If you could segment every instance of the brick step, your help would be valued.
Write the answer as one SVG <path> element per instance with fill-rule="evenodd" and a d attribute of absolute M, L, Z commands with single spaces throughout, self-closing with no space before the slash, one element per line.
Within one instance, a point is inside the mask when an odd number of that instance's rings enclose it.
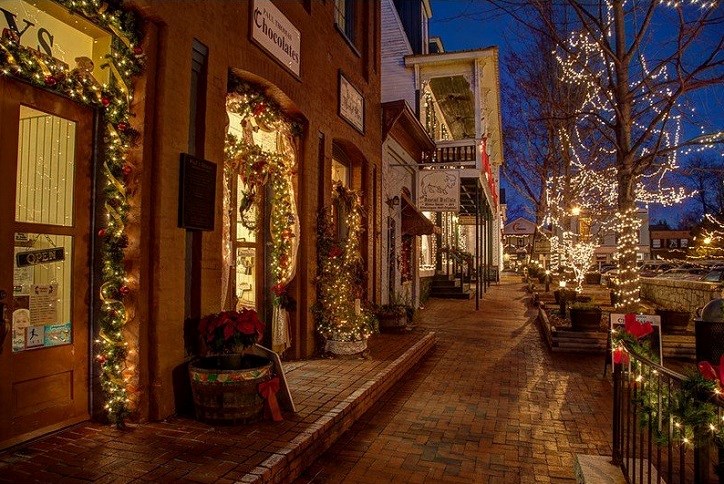
<path fill-rule="evenodd" d="M 450 279 L 452 280 L 444 279 L 446 280 L 433 281 L 431 285 L 432 289 L 441 288 L 445 288 L 460 287 L 461 284 L 460 279 Z"/>
<path fill-rule="evenodd" d="M 427 334 L 390 364 L 380 371 L 372 380 L 368 381 L 312 424 L 308 430 L 294 438 L 286 447 L 276 449 L 272 455 L 243 477 L 240 481 L 245 483 L 256 482 L 265 482 L 284 483 L 294 481 L 308 465 L 315 461 L 323 453 L 391 388 L 416 366 L 421 359 L 434 348 L 436 341 L 436 334 L 432 332 Z"/>
<path fill-rule="evenodd" d="M 449 299 L 472 299 L 473 295 L 472 291 L 469 290 L 465 291 L 460 290 L 456 291 L 431 291 L 430 297 L 434 298 Z"/>

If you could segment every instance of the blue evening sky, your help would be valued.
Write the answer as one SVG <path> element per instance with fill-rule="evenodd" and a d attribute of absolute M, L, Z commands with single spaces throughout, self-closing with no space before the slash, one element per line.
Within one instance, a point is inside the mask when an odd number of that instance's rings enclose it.
<path fill-rule="evenodd" d="M 431 0 L 432 16 L 430 23 L 430 36 L 440 36 L 447 51 L 481 48 L 495 45 L 499 47 L 501 64 L 505 61 L 507 53 L 514 49 L 519 49 L 525 44 L 521 40 L 522 32 L 515 20 L 504 13 L 492 10 L 488 4 L 482 0 Z M 698 94 L 696 110 L 712 129 L 717 130 L 724 130 L 724 91 L 720 88 Z M 677 224 L 686 206 L 677 206 L 672 208 L 651 207 L 650 216 L 652 223 L 661 218 L 667 219 L 671 224 Z M 516 195 L 512 189 L 503 180 L 502 187 L 506 188 L 509 204 Z M 505 69 L 501 66 L 501 75 L 505 76 Z M 716 156 L 713 149 L 708 154 Z"/>

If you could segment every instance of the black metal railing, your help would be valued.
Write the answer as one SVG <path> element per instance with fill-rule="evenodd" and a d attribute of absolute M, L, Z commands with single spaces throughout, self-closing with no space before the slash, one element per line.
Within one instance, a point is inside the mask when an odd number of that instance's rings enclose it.
<path fill-rule="evenodd" d="M 711 428 L 688 428 L 678 420 L 671 408 L 687 404 L 692 410 L 703 404 L 715 406 L 719 421 L 724 414 L 721 399 L 703 395 L 695 396 L 688 403 L 682 400 L 682 386 L 687 378 L 682 375 L 657 364 L 627 348 L 630 355 L 630 364 L 614 364 L 613 384 L 613 464 L 621 467 L 628 483 L 698 483 L 723 482 L 714 469 L 720 461 L 720 450 L 715 444 Z"/>

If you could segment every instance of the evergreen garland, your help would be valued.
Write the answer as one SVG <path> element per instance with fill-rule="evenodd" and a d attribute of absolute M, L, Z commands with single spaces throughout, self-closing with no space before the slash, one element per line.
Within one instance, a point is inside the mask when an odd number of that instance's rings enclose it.
<path fill-rule="evenodd" d="M 30 48 L 20 45 L 18 33 L 8 29 L 4 29 L 0 41 L 0 73 L 25 81 L 99 110 L 102 115 L 104 152 L 102 158 L 102 174 L 106 181 L 103 191 L 106 226 L 99 229 L 97 236 L 101 239 L 102 265 L 100 296 L 101 301 L 96 359 L 100 368 L 100 381 L 106 397 L 105 408 L 111 421 L 121 427 L 131 411 L 129 393 L 129 381 L 138 375 L 127 365 L 128 345 L 122 332 L 129 317 L 124 299 L 133 291 L 127 279 L 124 253 L 129 243 L 126 227 L 128 219 L 129 200 L 135 168 L 127 156 L 139 133 L 131 127 L 132 77 L 142 71 L 144 56 L 140 43 L 142 38 L 135 13 L 119 9 L 117 2 L 113 5 L 95 0 L 53 0 L 73 14 L 80 15 L 96 25 L 112 33 L 111 50 L 101 68 L 110 70 L 110 83 L 102 85 L 92 76 L 93 65 L 90 59 L 80 59 L 77 66 L 72 69 L 64 63 Z"/>

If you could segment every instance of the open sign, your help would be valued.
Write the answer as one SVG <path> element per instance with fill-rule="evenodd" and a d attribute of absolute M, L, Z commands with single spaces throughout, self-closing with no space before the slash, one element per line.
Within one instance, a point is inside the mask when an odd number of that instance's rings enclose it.
<path fill-rule="evenodd" d="M 61 247 L 55 248 L 24 252 L 16 254 L 16 266 L 17 268 L 49 263 L 57 261 L 63 261 L 65 258 L 65 253 L 64 248 Z"/>

